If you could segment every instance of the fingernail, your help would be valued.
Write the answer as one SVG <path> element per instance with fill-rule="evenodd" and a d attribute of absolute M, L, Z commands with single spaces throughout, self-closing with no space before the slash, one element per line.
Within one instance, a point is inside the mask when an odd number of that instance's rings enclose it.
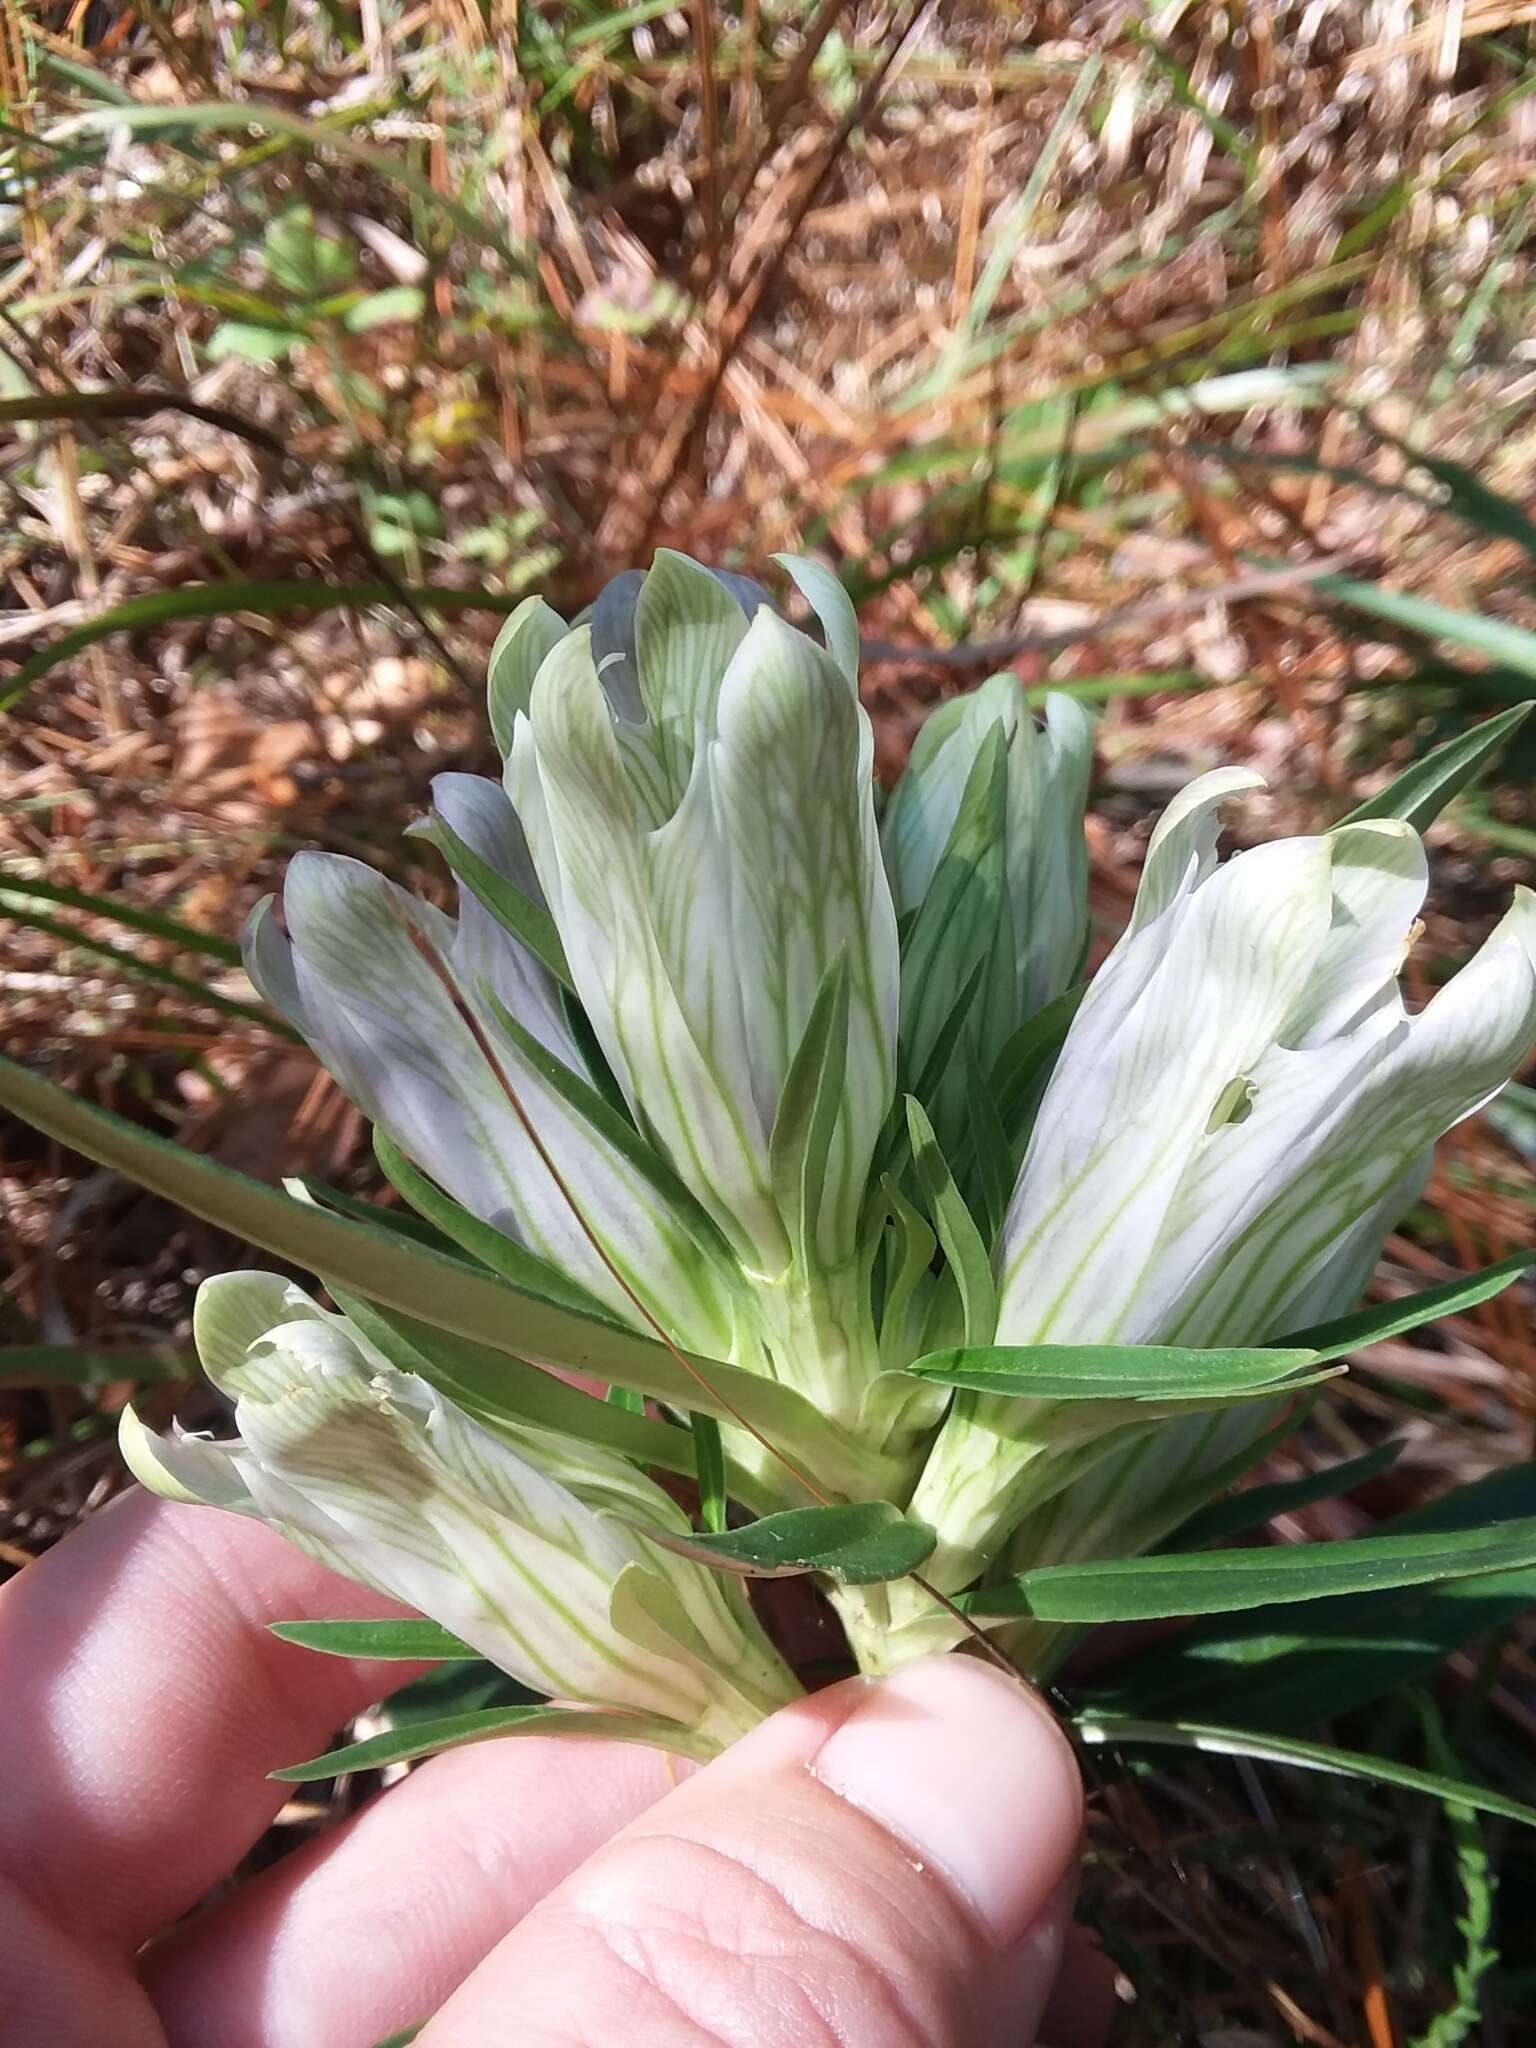
<path fill-rule="evenodd" d="M 1082 1819 L 1080 1779 L 1070 1748 L 1043 1704 L 1021 1684 L 965 1655 L 929 1657 L 869 1686 L 865 1698 L 822 1747 L 809 1766 L 820 1782 L 890 1830 L 918 1860 L 941 1874 L 1005 1949 L 1023 1941 L 1074 1864 Z"/>

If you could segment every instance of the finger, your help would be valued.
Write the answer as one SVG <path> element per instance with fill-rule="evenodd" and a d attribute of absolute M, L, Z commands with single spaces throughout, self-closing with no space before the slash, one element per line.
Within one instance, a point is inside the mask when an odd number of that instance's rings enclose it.
<path fill-rule="evenodd" d="M 1108 2038 L 1118 2004 L 1117 1971 L 1088 1928 L 1076 1923 L 1067 1928 L 1061 1964 L 1040 2022 L 1040 2040 L 1051 2048 L 1101 2048 Z"/>
<path fill-rule="evenodd" d="M 323 1569 L 259 1524 L 205 1509 L 168 1506 L 137 1490 L 84 1523 L 67 1540 L 8 1583 L 0 1597 L 0 1693 L 6 1700 L 6 1759 L 0 1793 L 0 1872 L 71 1935 L 131 1949 L 192 1905 L 255 1841 L 287 1795 L 266 1773 L 316 1753 L 352 1714 L 417 1673 L 420 1667 L 336 1659 L 286 1645 L 266 1631 L 268 1620 L 322 1616 L 358 1619 L 402 1610 Z"/>
<path fill-rule="evenodd" d="M 611 1835 L 674 1787 L 692 1766 L 636 1745 L 523 1738 L 480 1745 L 439 1756 L 367 1807 L 343 1828 L 288 1857 L 177 1931 L 148 1957 L 143 1973 L 173 2048 L 365 2048 L 433 2012 L 521 1917 Z"/>
<path fill-rule="evenodd" d="M 878 1684 L 856 1681 L 787 1709 L 631 1825 L 525 1917 L 422 2034 L 420 2048 L 752 2048 L 1020 2048 L 1031 2040 L 1060 1959 L 1082 1816 L 1075 1761 L 1044 1707 L 1021 1686 L 967 1657 L 929 1658 Z"/>

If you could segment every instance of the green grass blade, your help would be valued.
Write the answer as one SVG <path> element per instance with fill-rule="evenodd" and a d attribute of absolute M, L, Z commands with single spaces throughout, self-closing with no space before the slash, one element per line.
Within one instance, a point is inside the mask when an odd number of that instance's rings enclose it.
<path fill-rule="evenodd" d="M 1385 788 L 1352 810 L 1341 822 L 1347 824 L 1375 818 L 1401 818 L 1422 833 L 1451 800 L 1472 784 L 1528 719 L 1533 705 L 1520 703 L 1454 736 L 1408 767 Z"/>
<path fill-rule="evenodd" d="M 237 942 L 184 924 L 177 920 L 118 899 L 38 879 L 21 880 L 0 872 L 0 893 L 47 902 L 108 919 L 126 928 L 171 942 L 186 952 L 196 953 L 234 967 L 242 966 L 242 954 Z"/>
<path fill-rule="evenodd" d="M 268 579 L 237 578 L 154 593 L 126 600 L 58 637 L 21 664 L 0 693 L 0 712 L 10 711 L 34 684 L 62 662 L 115 633 L 187 618 L 220 617 L 242 613 L 271 617 L 375 605 L 398 605 L 400 588 L 376 581 L 333 584 L 314 578 Z M 407 594 L 419 605 L 444 611 L 509 611 L 517 600 L 491 593 L 434 586 L 411 587 Z"/>
<path fill-rule="evenodd" d="M 131 978 L 173 990 L 201 1006 L 248 1023 L 297 1044 L 304 1043 L 296 1030 L 262 1006 L 227 996 L 167 966 L 146 959 L 112 942 L 92 935 L 67 920 L 57 919 L 10 894 L 0 885 L 0 916 L 107 960 Z"/>
<path fill-rule="evenodd" d="M 69 1386 L 93 1386 L 132 1381 L 139 1384 L 195 1380 L 200 1376 L 198 1364 L 191 1354 L 172 1345 L 117 1350 L 84 1348 L 68 1344 L 24 1344 L 0 1347 L 0 1390 Z"/>
<path fill-rule="evenodd" d="M 1218 1755 L 1285 1764 L 1409 1790 L 1536 1827 L 1536 1810 L 1493 1790 L 1368 1754 L 1346 1751 L 1327 1745 L 1191 1721 L 1156 1722 L 1081 1714 L 1072 1722 L 1081 1740 L 1093 1746 L 1170 1746 Z"/>

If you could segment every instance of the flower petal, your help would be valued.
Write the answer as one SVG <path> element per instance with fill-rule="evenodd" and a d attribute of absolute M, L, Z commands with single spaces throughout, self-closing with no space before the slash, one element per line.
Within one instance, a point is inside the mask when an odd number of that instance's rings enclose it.
<path fill-rule="evenodd" d="M 844 1103 L 829 1163 L 829 1189 L 821 1207 L 823 1237 L 850 1256 L 870 1159 L 894 1089 L 899 959 L 894 909 L 879 853 L 872 798 L 872 738 L 867 718 L 830 655 L 764 608 L 759 612 L 721 684 L 712 762 L 716 821 L 730 876 L 730 933 L 741 987 L 755 1101 L 775 1108 L 825 976 L 845 955 L 849 981 L 849 1025 Z"/>
<path fill-rule="evenodd" d="M 654 838 L 645 828 L 583 633 L 577 632 L 549 657 L 535 686 L 532 719 L 518 730 L 508 780 L 586 1012 L 617 1081 L 643 1130 L 653 1137 L 738 1250 L 761 1270 L 777 1271 L 789 1250 L 768 1181 L 766 1124 L 754 1094 L 740 1018 L 739 990 L 712 1016 L 707 995 L 732 954 L 719 893 L 720 868 L 707 858 L 714 831 L 710 760 L 698 767 L 678 815 Z M 687 948 L 700 977 L 676 987 L 668 957 L 657 935 L 658 915 L 662 929 Z M 688 885 L 708 886 L 700 929 L 687 929 Z M 705 1007 L 692 1013 L 684 998 L 690 991 Z"/>
<path fill-rule="evenodd" d="M 1237 1323 L 1256 1334 L 1279 1333 L 1361 1220 L 1387 1201 L 1442 1135 L 1487 1100 L 1518 1068 L 1536 1039 L 1536 895 L 1520 889 L 1513 906 L 1476 955 L 1417 1017 L 1380 1009 L 1334 1045 L 1313 1050 L 1277 1051 L 1255 1069 L 1253 1115 L 1231 1134 L 1236 1143 L 1207 1162 L 1179 1206 L 1176 1236 L 1165 1251 L 1170 1263 L 1188 1262 L 1187 1245 L 1198 1236 L 1201 1254 L 1178 1298 L 1177 1322 L 1166 1331 L 1168 1341 L 1208 1343 L 1217 1329 L 1225 1342 Z"/>
<path fill-rule="evenodd" d="M 705 1256 L 645 1182 L 503 1035 L 481 985 L 460 977 L 455 925 L 361 864 L 338 856 L 302 855 L 290 865 L 285 897 L 292 933 L 294 969 L 311 1043 L 361 1109 L 464 1208 L 520 1241 L 572 1276 L 628 1323 L 638 1320 L 634 1304 L 595 1250 L 582 1223 L 591 1226 L 627 1280 L 681 1341 L 712 1352 L 729 1339 L 731 1316 Z M 552 1176 L 544 1152 L 559 1160 L 561 1182 Z"/>
<path fill-rule="evenodd" d="M 785 570 L 822 625 L 826 648 L 856 690 L 860 663 L 860 636 L 856 612 L 844 585 L 830 569 L 814 559 L 781 552 L 772 558 Z"/>
<path fill-rule="evenodd" d="M 1119 946 L 1095 979 L 1070 1031 L 1038 1116 L 1000 1246 L 1003 1270 L 998 1335 L 1003 1342 L 1149 1341 L 1141 1301 L 1154 1272 L 1164 1223 L 1191 1162 L 1200 1151 L 1225 1081 L 1244 1074 L 1264 1054 L 1303 990 L 1327 934 L 1330 896 L 1327 849 L 1320 839 L 1281 842 L 1244 853 L 1183 895 L 1170 888 L 1163 910 Z M 1170 849 L 1185 885 L 1199 862 L 1199 847 Z"/>
<path fill-rule="evenodd" d="M 545 656 L 569 631 L 564 621 L 541 597 L 531 596 L 523 600 L 506 619 L 491 650 L 487 672 L 488 710 L 494 738 L 503 757 L 509 752 L 516 716 L 527 709 L 536 672 Z"/>

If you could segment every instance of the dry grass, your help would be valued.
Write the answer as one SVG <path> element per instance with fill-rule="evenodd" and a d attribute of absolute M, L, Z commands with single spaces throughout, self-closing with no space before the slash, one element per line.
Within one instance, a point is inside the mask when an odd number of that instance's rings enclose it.
<path fill-rule="evenodd" d="M 1401 685 L 1410 664 L 1296 586 L 1227 601 L 1258 565 L 1342 558 L 1353 574 L 1494 617 L 1536 619 L 1516 546 L 1385 487 L 1411 473 L 1372 425 L 1462 461 L 1518 499 L 1536 454 L 1533 9 L 1478 0 L 1354 0 L 1252 7 L 764 5 L 734 13 L 423 0 L 418 5 L 32 8 L 0 0 L 0 177 L 1 653 L 19 663 L 132 599 L 140 619 L 49 667 L 8 713 L 0 807 L 4 876 L 122 900 L 226 937 L 295 846 L 323 844 L 414 875 L 397 834 L 438 769 L 489 764 L 476 684 L 498 611 L 534 586 L 570 607 L 659 544 L 758 569 L 773 549 L 809 544 L 841 567 L 870 638 L 917 650 L 1006 634 L 1056 637 L 1016 657 L 1026 680 L 1072 680 L 1104 695 L 1095 906 L 1106 932 L 1124 915 L 1151 807 L 1192 769 L 1239 757 L 1271 778 L 1242 826 L 1252 836 L 1333 818 L 1434 720 L 1476 710 L 1456 686 Z M 1125 2040 L 1392 2042 L 1444 2007 L 1451 1889 L 1415 1857 L 1416 1806 L 1202 1766 L 1122 1778 L 1100 1801 L 1092 1908 L 1138 1986 Z M 6 1048 L 250 1171 L 360 1175 L 357 1120 L 299 1052 L 142 970 L 210 971 L 187 946 L 56 905 L 57 926 L 2 925 Z M 191 1284 L 239 1250 L 13 1129 L 0 1188 L 12 1258 L 0 1334 L 94 1347 L 181 1343 Z M 1340 1533 L 1529 1451 L 1536 1364 L 1526 1305 L 1508 1295 L 1427 1344 L 1395 1346 L 1302 1445 L 1307 1457 L 1407 1434 L 1403 1461 L 1365 1500 L 1309 1511 L 1307 1533 Z M 0 1564 L 19 1566 L 116 1485 L 109 1382 L 92 1393 L 0 1388 Z M 1497 1258 L 1530 1238 L 1533 1171 L 1508 1129 L 1462 1133 L 1377 1283 L 1392 1290 Z M 1536 850 L 1530 792 L 1513 781 L 1439 832 L 1426 974 L 1465 954 Z M 967 673 L 922 659 L 876 663 L 866 684 L 889 774 L 924 707 Z M 1482 1681 L 1497 1734 L 1530 1750 L 1534 1674 L 1520 1644 Z M 185 109 L 180 124 L 104 122 L 111 106 Z M 189 589 L 226 585 L 202 616 L 175 615 Z M 248 1002 L 238 971 L 211 962 L 218 992 Z M 409 592 L 458 590 L 464 611 Z"/>

